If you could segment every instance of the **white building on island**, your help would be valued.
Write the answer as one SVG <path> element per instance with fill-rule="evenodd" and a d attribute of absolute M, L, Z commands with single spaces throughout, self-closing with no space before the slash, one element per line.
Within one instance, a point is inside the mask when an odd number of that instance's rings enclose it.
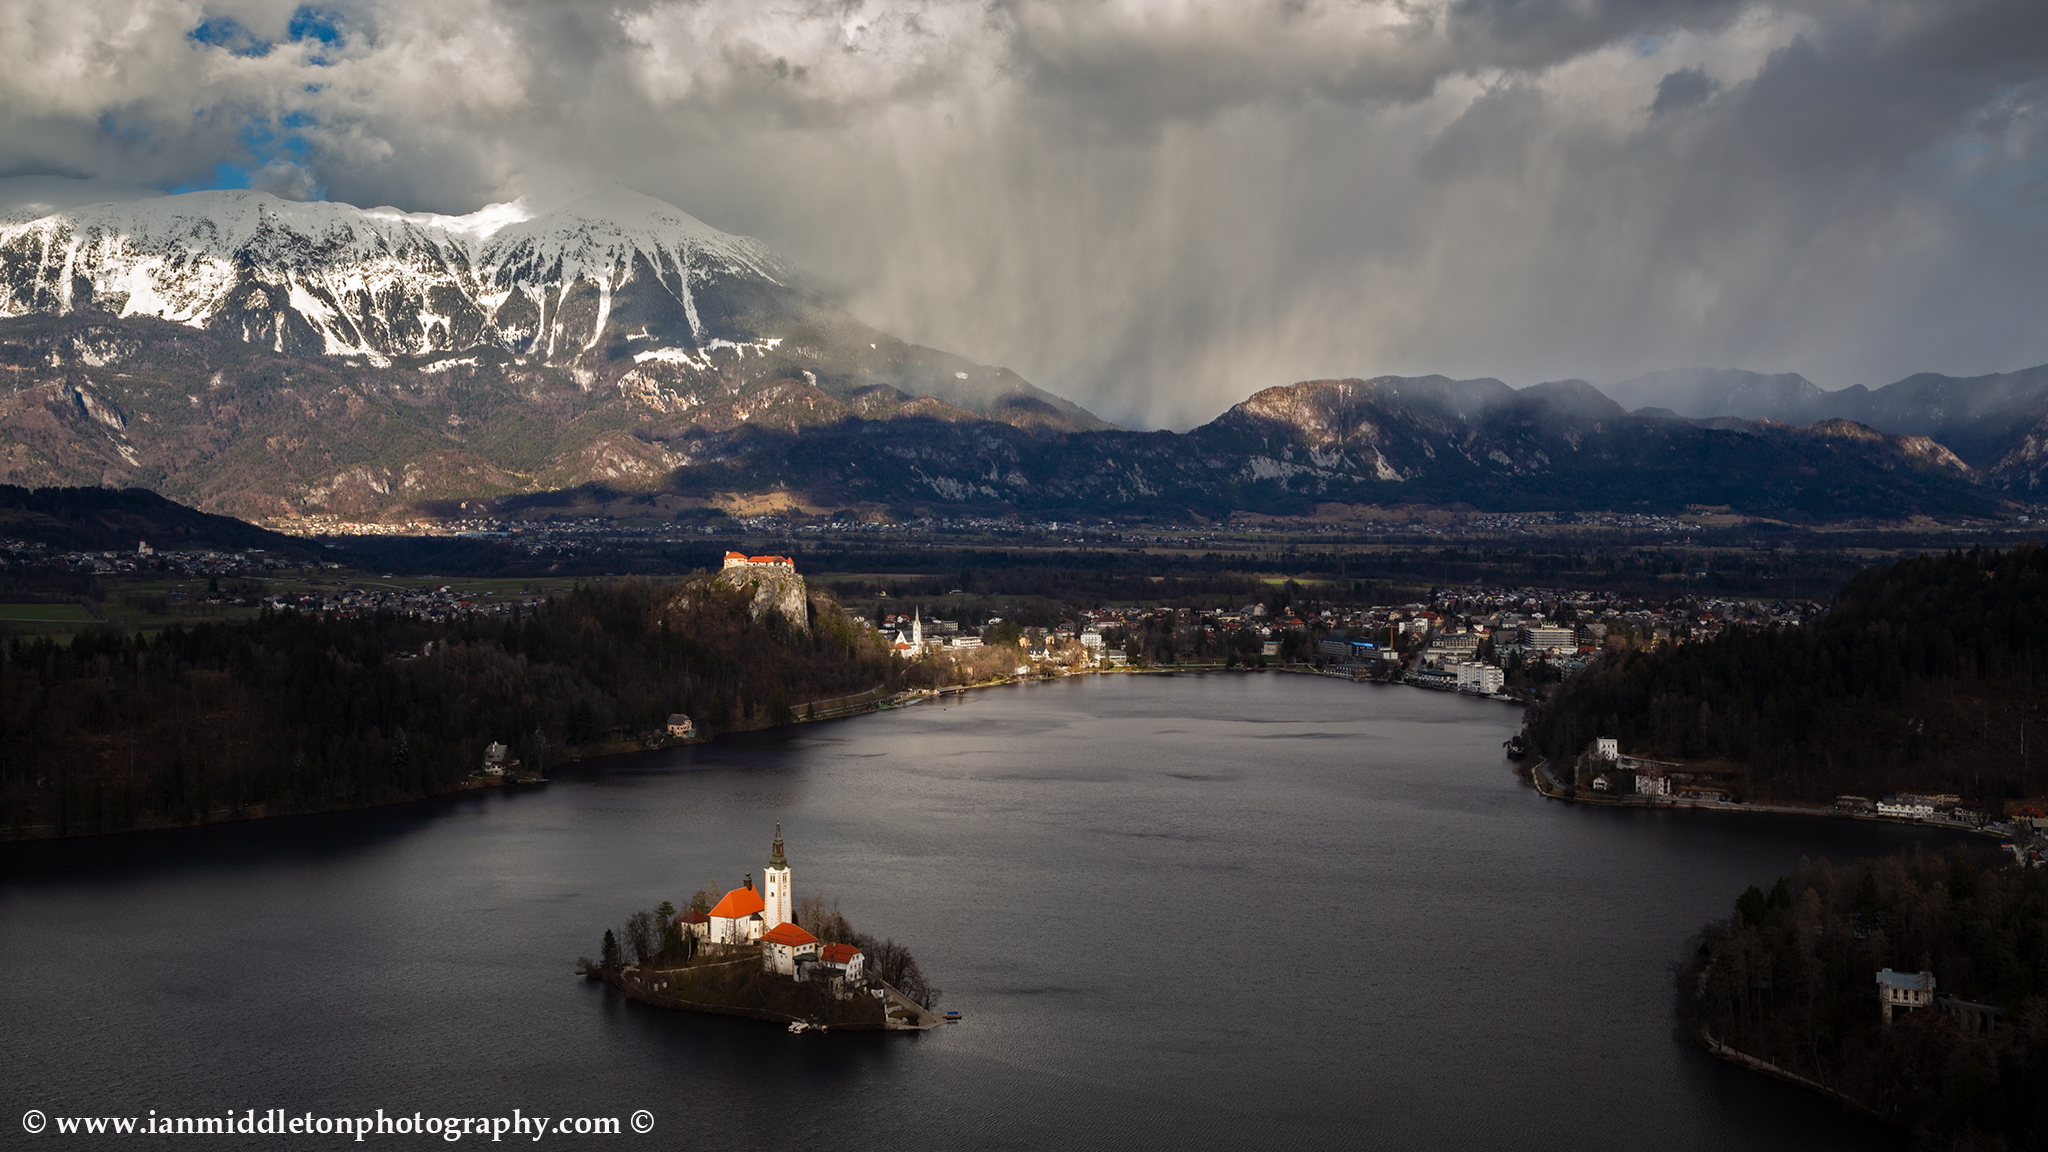
<path fill-rule="evenodd" d="M 794 921 L 791 872 L 779 821 L 761 888 L 756 890 L 750 873 L 740 886 L 727 892 L 707 914 L 687 913 L 678 918 L 684 929 L 711 944 L 731 948 L 758 944 L 764 969 L 805 980 L 812 967 L 820 965 L 833 982 L 834 995 L 850 995 L 854 989 L 865 985 L 865 957 L 857 947 L 847 944 L 826 944 Z"/>
<path fill-rule="evenodd" d="M 790 871 L 785 857 L 783 840 L 778 820 L 768 866 L 764 873 L 764 916 L 766 928 L 772 930 L 783 924 L 793 921 L 790 888 Z"/>
<path fill-rule="evenodd" d="M 758 941 L 766 930 L 764 913 L 766 905 L 761 896 L 754 888 L 749 874 L 741 887 L 729 891 L 710 911 L 710 942 L 723 945 L 735 945 Z"/>
<path fill-rule="evenodd" d="M 820 941 L 795 923 L 786 921 L 762 935 L 763 967 L 784 975 L 794 976 L 798 974 L 797 964 L 816 961 Z"/>

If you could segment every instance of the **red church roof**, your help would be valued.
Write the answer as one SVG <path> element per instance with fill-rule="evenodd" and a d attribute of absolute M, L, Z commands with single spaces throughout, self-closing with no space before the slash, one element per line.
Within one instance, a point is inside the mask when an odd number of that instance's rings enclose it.
<path fill-rule="evenodd" d="M 818 939 L 792 922 L 784 922 L 760 937 L 763 942 L 795 947 L 818 943 Z"/>
<path fill-rule="evenodd" d="M 687 924 L 699 924 L 708 923 L 709 917 L 706 913 L 690 909 L 680 914 L 678 918 L 679 922 Z"/>
<path fill-rule="evenodd" d="M 711 911 L 710 916 L 731 919 L 741 919 L 765 910 L 765 904 L 759 892 L 749 888 L 738 888 L 728 892 Z"/>

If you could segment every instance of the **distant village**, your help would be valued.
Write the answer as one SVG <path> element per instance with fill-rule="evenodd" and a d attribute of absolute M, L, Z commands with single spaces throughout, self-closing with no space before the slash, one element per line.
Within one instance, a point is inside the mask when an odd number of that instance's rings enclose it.
<path fill-rule="evenodd" d="M 978 623 L 928 617 L 921 607 L 909 613 L 883 613 L 877 626 L 890 650 L 903 658 L 966 653 L 1005 639 L 1016 642 L 1024 659 L 1015 675 L 1209 661 L 1247 666 L 1293 666 L 1360 679 L 1381 679 L 1484 696 L 1499 696 L 1512 687 L 1511 678 L 1554 681 L 1579 669 L 1606 648 L 1681 644 L 1710 637 L 1733 625 L 1768 627 L 1801 623 L 1819 612 L 1815 606 L 1767 601 L 1682 597 L 1660 602 L 1567 589 L 1441 589 L 1428 601 L 1358 608 L 1274 609 L 1263 601 L 1222 609 L 1111 607 L 1081 611 L 1060 625 L 1004 628 L 1004 618 L 995 615 Z"/>

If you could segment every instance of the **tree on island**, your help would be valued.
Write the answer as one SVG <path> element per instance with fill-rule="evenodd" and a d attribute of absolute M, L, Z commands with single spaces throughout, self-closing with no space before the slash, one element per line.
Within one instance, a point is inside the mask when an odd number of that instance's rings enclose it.
<path fill-rule="evenodd" d="M 644 963 L 656 955 L 654 918 L 650 912 L 643 910 L 631 915 L 626 921 L 625 934 L 635 962 Z"/>
<path fill-rule="evenodd" d="M 603 968 L 615 970 L 621 966 L 620 946 L 614 933 L 611 929 L 607 929 L 604 934 L 601 947 L 601 964 Z"/>

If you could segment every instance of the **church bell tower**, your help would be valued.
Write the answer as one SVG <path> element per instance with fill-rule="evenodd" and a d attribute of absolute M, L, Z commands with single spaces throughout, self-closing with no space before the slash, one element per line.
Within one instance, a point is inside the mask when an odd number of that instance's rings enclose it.
<path fill-rule="evenodd" d="M 763 898 L 765 906 L 763 914 L 766 929 L 770 930 L 783 923 L 791 921 L 790 871 L 785 857 L 783 840 L 778 820 L 768 867 L 765 872 Z"/>

